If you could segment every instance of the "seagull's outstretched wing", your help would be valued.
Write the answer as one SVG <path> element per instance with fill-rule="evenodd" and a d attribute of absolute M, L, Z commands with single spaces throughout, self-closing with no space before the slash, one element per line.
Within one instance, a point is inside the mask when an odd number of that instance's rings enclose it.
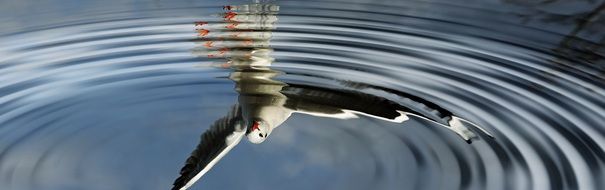
<path fill-rule="evenodd" d="M 465 123 L 470 125 L 478 129 L 486 135 L 491 138 L 494 138 L 493 135 L 486 130 L 479 126 L 469 121 L 456 116 L 451 116 L 448 122 L 448 126 L 430 119 L 421 115 L 414 114 L 412 113 L 408 113 L 404 112 L 404 114 L 425 120 L 446 128 L 451 130 L 454 132 L 468 143 L 470 144 L 471 143 L 473 138 L 477 137 L 477 135 L 468 128 L 465 124 Z"/>
<path fill-rule="evenodd" d="M 478 129 L 488 136 L 493 137 L 489 132 L 473 123 L 454 115 L 449 111 L 431 102 L 425 100 L 419 97 L 399 92 L 397 93 L 407 104 L 406 106 L 396 103 L 385 98 L 354 91 L 312 87 L 303 85 L 289 84 L 289 86 L 283 88 L 282 93 L 289 98 L 285 106 L 296 111 L 294 112 L 325 117 L 344 118 L 354 118 L 358 114 L 364 115 L 394 122 L 402 122 L 408 120 L 410 116 L 428 121 L 453 131 L 463 139 L 469 143 L 476 135 L 464 124 L 468 124 Z"/>
<path fill-rule="evenodd" d="M 207 172 L 225 155 L 234 147 L 238 144 L 241 139 L 245 134 L 245 126 L 244 126 L 240 107 L 236 105 L 228 115 L 218 120 L 206 131 L 202 134 L 200 142 L 189 158 L 186 160 L 185 165 L 181 170 L 180 175 L 175 181 L 172 190 L 183 190 L 188 188 L 198 180 Z"/>
<path fill-rule="evenodd" d="M 419 115 L 426 115 L 414 110 L 403 106 L 384 98 L 368 94 L 346 90 L 339 90 L 301 85 L 294 84 L 290 84 L 282 89 L 281 93 L 288 97 L 285 106 L 295 111 L 295 112 L 317 116 L 339 118 L 343 119 L 356 117 L 356 115 L 363 115 L 394 122 L 402 122 L 408 119 L 404 112 Z M 439 119 L 438 115 L 433 117 L 432 120 Z"/>

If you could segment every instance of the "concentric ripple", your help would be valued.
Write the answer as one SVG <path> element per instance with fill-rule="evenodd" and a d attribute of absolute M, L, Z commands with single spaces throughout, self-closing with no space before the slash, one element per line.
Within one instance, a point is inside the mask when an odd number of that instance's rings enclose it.
<path fill-rule="evenodd" d="M 450 131 L 420 120 L 413 119 L 402 124 L 386 122 L 369 117 L 342 120 L 296 115 L 285 123 L 263 144 L 241 143 L 191 189 L 453 189 L 536 190 L 541 189 L 568 190 L 605 190 L 605 1 L 599 1 L 449 1 L 443 0 L 359 1 L 270 1 L 280 6 L 276 28 L 272 31 L 273 69 L 285 73 L 274 78 L 289 84 L 356 91 L 375 95 L 400 103 L 405 101 L 399 94 L 410 94 L 421 97 L 485 128 L 495 136 L 467 144 Z M 194 54 L 192 50 L 198 47 L 195 22 L 220 23 L 223 5 L 236 5 L 250 2 L 158 1 L 128 3 L 121 1 L 85 1 L 59 6 L 60 2 L 30 6 L 30 1 L 0 2 L 0 150 L 0 189 L 17 190 L 42 189 L 169 189 L 183 161 L 212 122 L 223 115 L 238 100 L 233 81 L 228 79 L 231 69 L 208 67 L 218 60 Z"/>

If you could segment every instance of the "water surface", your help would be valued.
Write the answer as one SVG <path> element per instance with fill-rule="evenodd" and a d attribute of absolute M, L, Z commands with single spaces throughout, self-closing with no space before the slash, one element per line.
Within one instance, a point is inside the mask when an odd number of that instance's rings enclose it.
<path fill-rule="evenodd" d="M 259 145 L 243 141 L 190 189 L 560 189 L 605 189 L 605 183 L 605 32 L 605 1 L 517 1 L 513 0 L 469 1 L 280 1 L 262 2 L 280 7 L 267 47 L 273 50 L 266 58 L 273 60 L 266 68 L 276 73 L 269 78 L 292 89 L 282 93 L 295 95 L 302 91 L 341 93 L 363 105 L 362 94 L 386 99 L 397 104 L 411 107 L 408 96 L 418 97 L 481 126 L 495 136 L 490 138 L 473 128 L 479 136 L 469 145 L 452 131 L 421 119 L 413 118 L 403 123 L 396 123 L 365 115 L 352 119 L 338 119 L 295 113 Z M 199 143 L 201 135 L 218 119 L 225 116 L 240 99 L 232 76 L 238 68 L 221 66 L 227 58 L 196 51 L 205 46 L 195 22 L 225 23 L 223 6 L 249 4 L 249 1 L 115 1 L 1 1 L 0 9 L 0 189 L 18 190 L 45 189 L 170 189 L 186 159 Z"/>

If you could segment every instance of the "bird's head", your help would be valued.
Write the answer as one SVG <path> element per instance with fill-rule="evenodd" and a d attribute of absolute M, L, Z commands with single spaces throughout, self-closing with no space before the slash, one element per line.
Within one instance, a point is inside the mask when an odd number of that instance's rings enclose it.
<path fill-rule="evenodd" d="M 271 127 L 268 124 L 268 123 L 262 120 L 258 119 L 254 119 L 249 122 L 248 122 L 247 126 L 248 126 L 246 135 L 247 135 L 249 141 L 255 144 L 259 144 L 265 141 L 271 131 Z"/>

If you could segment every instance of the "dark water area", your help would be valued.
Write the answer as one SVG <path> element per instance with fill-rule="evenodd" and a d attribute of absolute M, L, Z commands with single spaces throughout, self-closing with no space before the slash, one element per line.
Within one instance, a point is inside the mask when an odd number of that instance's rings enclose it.
<path fill-rule="evenodd" d="M 2 0 L 0 4 L 0 190 L 157 189 L 343 189 L 361 190 L 370 189 L 577 190 L 605 190 L 605 0 L 520 0 L 284 1 L 126 1 L 60 1 Z"/>

